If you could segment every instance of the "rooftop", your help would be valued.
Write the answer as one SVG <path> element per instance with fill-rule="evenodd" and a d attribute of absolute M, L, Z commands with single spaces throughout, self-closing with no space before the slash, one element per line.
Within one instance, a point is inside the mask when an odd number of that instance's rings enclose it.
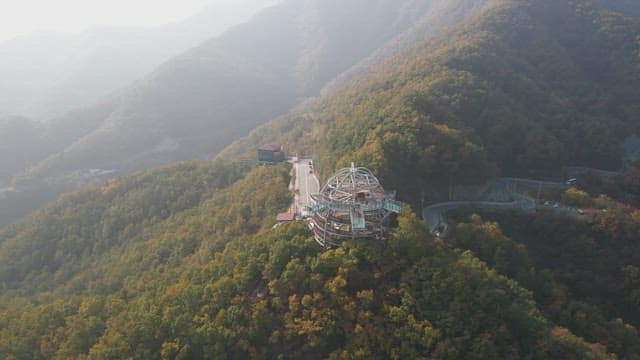
<path fill-rule="evenodd" d="M 262 151 L 267 151 L 276 152 L 281 151 L 281 147 L 280 145 L 276 145 L 268 144 L 262 146 L 257 150 Z"/>
<path fill-rule="evenodd" d="M 377 178 L 368 169 L 360 167 L 356 167 L 352 164 L 351 168 L 344 168 L 335 173 L 327 182 L 315 198 L 318 202 L 323 203 L 343 204 L 349 206 L 359 203 L 368 202 L 366 203 L 380 202 L 384 201 L 385 193 Z"/>
<path fill-rule="evenodd" d="M 293 213 L 281 213 L 277 215 L 276 220 L 279 222 L 290 222 L 295 220 L 295 214 Z"/>

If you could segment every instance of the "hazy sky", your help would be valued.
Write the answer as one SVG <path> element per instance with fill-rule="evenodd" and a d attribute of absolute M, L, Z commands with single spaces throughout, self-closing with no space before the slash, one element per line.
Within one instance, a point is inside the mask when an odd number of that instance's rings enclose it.
<path fill-rule="evenodd" d="M 21 34 L 42 30 L 81 31 L 91 25 L 136 26 L 152 26 L 180 20 L 196 13 L 209 4 L 234 2 L 231 0 L 0 0 L 0 41 L 9 39 Z"/>

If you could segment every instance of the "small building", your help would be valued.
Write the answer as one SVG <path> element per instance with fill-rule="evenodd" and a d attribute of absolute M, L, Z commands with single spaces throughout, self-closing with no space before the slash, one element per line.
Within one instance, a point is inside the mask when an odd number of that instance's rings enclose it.
<path fill-rule="evenodd" d="M 284 161 L 285 157 L 283 152 L 281 146 L 277 145 L 264 145 L 258 149 L 258 162 L 262 164 L 273 164 L 278 163 Z"/>
<path fill-rule="evenodd" d="M 286 223 L 295 221 L 295 214 L 292 212 L 288 212 L 286 213 L 281 213 L 277 215 L 276 220 L 279 223 Z"/>

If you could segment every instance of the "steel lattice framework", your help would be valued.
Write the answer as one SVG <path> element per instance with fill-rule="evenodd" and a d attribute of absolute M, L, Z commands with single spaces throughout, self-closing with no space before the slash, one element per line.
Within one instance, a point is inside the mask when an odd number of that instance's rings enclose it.
<path fill-rule="evenodd" d="M 396 201 L 394 193 L 386 193 L 377 179 L 370 170 L 360 167 L 355 167 L 353 163 L 350 168 L 343 168 L 330 177 L 319 193 L 311 195 L 315 203 L 311 208 L 312 218 L 312 228 L 316 242 L 325 247 L 335 247 L 340 245 L 343 241 L 351 239 L 371 239 L 384 240 L 389 230 L 389 215 L 402 211 L 403 204 Z"/>

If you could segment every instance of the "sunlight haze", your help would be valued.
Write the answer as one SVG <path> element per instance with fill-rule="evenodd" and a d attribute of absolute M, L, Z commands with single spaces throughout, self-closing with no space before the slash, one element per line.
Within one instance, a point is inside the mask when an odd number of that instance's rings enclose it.
<path fill-rule="evenodd" d="M 0 8 L 0 41 L 8 40 L 17 36 L 27 34 L 35 31 L 46 30 L 64 31 L 68 32 L 81 31 L 92 25 L 149 27 L 182 20 L 196 13 L 209 4 L 234 2 L 231 0 L 78 0 L 22 0 L 18 1 L 5 1 Z"/>

